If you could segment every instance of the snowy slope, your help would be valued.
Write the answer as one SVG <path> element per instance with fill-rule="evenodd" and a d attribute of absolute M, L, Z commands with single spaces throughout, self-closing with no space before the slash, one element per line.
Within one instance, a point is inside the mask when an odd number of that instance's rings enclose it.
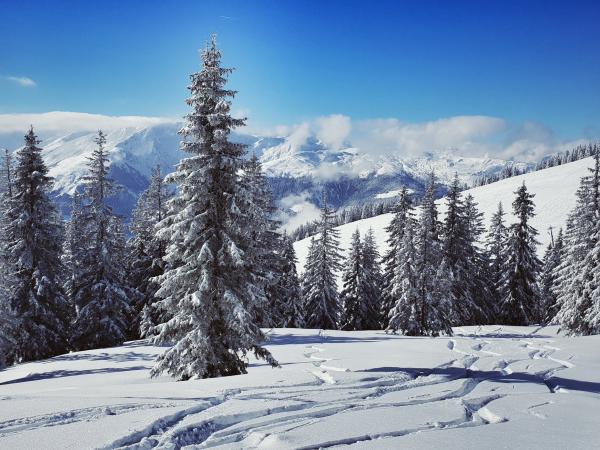
<path fill-rule="evenodd" d="M 505 218 L 508 223 L 512 223 L 515 218 L 512 212 L 512 203 L 515 197 L 514 193 L 524 182 L 531 193 L 535 194 L 535 211 L 536 215 L 532 220 L 532 225 L 538 229 L 540 245 L 537 251 L 542 252 L 551 240 L 548 227 L 553 226 L 555 230 L 565 226 L 568 213 L 572 210 L 575 204 L 575 196 L 581 177 L 588 174 L 588 168 L 593 167 L 593 158 L 586 158 L 575 162 L 507 179 L 494 183 L 465 191 L 464 195 L 470 193 L 478 204 L 480 210 L 484 215 L 486 228 L 497 208 L 498 202 L 502 202 L 507 214 Z M 386 214 L 354 222 L 340 226 L 341 247 L 345 250 L 349 248 L 352 234 L 357 228 L 363 235 L 369 228 L 373 229 L 378 246 L 381 253 L 387 251 L 387 234 L 385 230 L 392 218 L 392 214 Z M 310 237 L 294 244 L 298 259 L 298 270 L 302 272 L 306 258 Z M 441 199 L 437 202 L 443 215 L 445 200 Z"/>
<path fill-rule="evenodd" d="M 545 449 L 597 449 L 600 400 L 600 336 L 567 338 L 556 334 L 556 328 L 486 326 L 455 328 L 455 337 L 425 338 L 388 335 L 382 332 L 354 332 L 283 329 L 271 330 L 268 347 L 282 367 L 274 370 L 262 362 L 251 360 L 248 375 L 178 382 L 166 377 L 149 379 L 149 370 L 156 355 L 165 350 L 140 341 L 113 348 L 73 353 L 38 362 L 19 365 L 0 372 L 0 449 L 88 449 L 92 448 L 167 449 L 215 447 L 225 449 L 255 448 L 274 449 L 341 447 L 355 449 L 484 449 L 507 448 Z"/>

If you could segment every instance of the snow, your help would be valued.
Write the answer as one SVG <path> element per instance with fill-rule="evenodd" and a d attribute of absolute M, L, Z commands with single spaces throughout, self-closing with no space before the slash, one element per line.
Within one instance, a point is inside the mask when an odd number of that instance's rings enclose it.
<path fill-rule="evenodd" d="M 455 449 L 482 448 L 597 448 L 600 417 L 597 413 L 600 403 L 600 336 L 565 338 L 555 328 L 497 326 L 455 328 L 453 337 L 430 338 L 389 335 L 379 331 L 350 332 L 291 329 L 270 329 L 267 347 L 282 365 L 278 370 L 252 358 L 247 375 L 181 382 L 165 377 L 149 379 L 149 371 L 155 357 L 166 349 L 149 345 L 144 341 L 129 342 L 119 347 L 66 354 L 48 360 L 18 365 L 0 372 L 0 448 L 20 449 L 121 448 L 252 448 L 275 449 L 332 447 L 348 445 L 352 448 L 442 448 Z"/>
<path fill-rule="evenodd" d="M 588 168 L 593 167 L 593 158 L 589 157 L 578 161 L 506 179 L 483 186 L 474 188 L 464 191 L 464 195 L 471 194 L 477 203 L 479 209 L 484 215 L 484 225 L 488 227 L 493 214 L 497 209 L 498 202 L 502 202 L 506 213 L 505 219 L 508 225 L 517 219 L 512 213 L 512 203 L 515 197 L 514 193 L 525 181 L 528 191 L 535 194 L 534 200 L 536 216 L 531 221 L 532 225 L 537 228 L 540 234 L 538 238 L 541 244 L 538 248 L 538 253 L 542 256 L 544 250 L 551 240 L 548 228 L 553 226 L 555 237 L 559 227 L 565 227 L 568 214 L 574 208 L 576 199 L 575 195 L 579 185 L 581 177 L 589 175 Z M 339 226 L 341 247 L 345 252 L 350 246 L 352 232 L 358 229 L 362 236 L 369 228 L 373 229 L 378 248 L 381 254 L 389 249 L 386 244 L 387 236 L 385 229 L 391 221 L 393 215 L 389 213 Z M 299 241 L 294 244 L 298 259 L 298 271 L 302 274 L 306 258 L 310 238 Z M 440 212 L 440 218 L 443 218 L 445 200 L 440 198 L 437 202 Z"/>

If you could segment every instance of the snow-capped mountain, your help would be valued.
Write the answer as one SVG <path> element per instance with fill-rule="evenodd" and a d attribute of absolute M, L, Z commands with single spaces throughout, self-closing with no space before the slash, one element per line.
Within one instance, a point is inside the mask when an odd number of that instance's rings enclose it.
<path fill-rule="evenodd" d="M 526 167 L 526 163 L 514 163 L 499 159 L 462 157 L 459 150 L 437 150 L 420 157 L 407 158 L 402 155 L 373 155 L 369 149 L 352 147 L 351 142 L 336 149 L 327 146 L 312 134 L 299 139 L 294 135 L 274 137 L 237 133 L 232 136 L 233 140 L 247 144 L 249 154 L 254 153 L 259 156 L 267 174 L 271 179 L 276 200 L 297 195 L 313 203 L 317 203 L 321 189 L 328 190 L 331 203 L 336 207 L 384 198 L 404 184 L 417 191 L 422 190 L 422 181 L 433 169 L 442 183 L 448 182 L 456 172 L 463 182 L 469 183 L 478 175 L 498 172 L 508 164 L 516 164 L 521 168 Z M 106 132 L 112 177 L 125 188 L 113 203 L 118 213 L 128 216 L 140 192 L 146 188 L 152 168 L 159 163 L 165 173 L 171 171 L 179 160 L 185 156 L 179 149 L 181 121 L 136 117 L 121 118 L 117 121 L 107 117 L 80 114 L 77 130 L 38 128 L 46 161 L 55 180 L 55 193 L 67 211 L 69 198 L 79 185 L 87 169 L 87 158 L 95 147 L 94 139 L 100 127 Z M 0 146 L 16 149 L 20 144 L 16 132 L 0 133 Z M 80 113 L 46 113 L 44 118 L 60 115 Z"/>

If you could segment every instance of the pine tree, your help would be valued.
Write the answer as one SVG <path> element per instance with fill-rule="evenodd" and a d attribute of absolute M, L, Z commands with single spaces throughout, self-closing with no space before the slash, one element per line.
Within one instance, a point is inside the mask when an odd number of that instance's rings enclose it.
<path fill-rule="evenodd" d="M 427 334 L 422 325 L 421 300 L 421 295 L 418 283 L 418 277 L 416 273 L 417 258 L 413 234 L 413 224 L 406 224 L 401 245 L 396 253 L 395 273 L 392 283 L 392 298 L 396 299 L 396 303 L 391 309 L 389 313 L 389 323 L 386 330 L 394 332 L 401 331 L 403 334 L 411 336 L 418 336 Z"/>
<path fill-rule="evenodd" d="M 63 225 L 56 206 L 49 197 L 52 182 L 42 158 L 37 137 L 32 128 L 25 137 L 25 146 L 18 151 L 11 197 L 8 202 L 6 233 L 8 260 L 10 275 L 9 291 L 11 307 L 18 321 L 18 329 L 15 338 L 15 347 L 10 357 L 12 361 L 27 361 L 45 358 L 65 352 L 68 348 L 67 338 L 71 311 L 62 289 L 61 277 L 63 268 L 60 257 L 63 235 Z"/>
<path fill-rule="evenodd" d="M 372 228 L 369 228 L 363 239 L 362 248 L 362 261 L 364 277 L 364 292 L 365 300 L 368 305 L 368 314 L 365 323 L 365 329 L 380 329 L 380 318 L 382 306 L 381 301 L 382 292 L 381 287 L 383 283 L 383 277 L 380 266 L 380 258 Z"/>
<path fill-rule="evenodd" d="M 12 279 L 11 267 L 7 236 L 9 223 L 8 218 L 8 207 L 12 198 L 13 171 L 14 169 L 13 165 L 12 154 L 6 149 L 0 165 L 0 369 L 4 368 L 9 361 L 16 342 L 15 343 L 16 332 L 18 328 L 16 318 L 10 304 L 10 287 L 15 283 Z"/>
<path fill-rule="evenodd" d="M 465 257 L 467 270 L 471 275 L 467 280 L 467 285 L 470 292 L 470 296 L 475 305 L 475 313 L 471 314 L 472 319 L 474 324 L 480 324 L 489 323 L 495 314 L 495 300 L 493 292 L 493 286 L 490 282 L 490 264 L 487 252 L 481 247 L 480 242 L 485 229 L 483 222 L 483 214 L 478 210 L 478 206 L 471 194 L 468 194 L 464 201 L 466 241 Z"/>
<path fill-rule="evenodd" d="M 529 224 L 530 219 L 534 216 L 534 210 L 533 195 L 528 192 L 524 183 L 515 193 L 517 197 L 513 203 L 513 209 L 518 221 L 510 227 L 510 231 L 507 248 L 507 260 L 501 284 L 501 294 L 500 311 L 505 323 L 509 325 L 528 325 L 535 322 L 539 316 L 541 301 L 539 287 L 537 281 L 541 267 L 541 263 L 536 254 L 536 247 L 538 243 L 536 239 L 538 231 Z"/>
<path fill-rule="evenodd" d="M 74 298 L 75 294 L 81 289 L 85 279 L 84 275 L 87 270 L 83 262 L 86 260 L 87 254 L 86 250 L 89 243 L 86 232 L 85 223 L 83 218 L 84 210 L 83 204 L 84 198 L 80 192 L 75 192 L 72 197 L 71 211 L 71 215 L 70 219 L 67 223 L 64 243 L 63 248 L 62 260 L 65 267 L 65 282 L 64 289 L 71 304 L 76 305 Z"/>
<path fill-rule="evenodd" d="M 497 309 L 500 302 L 500 292 L 503 272 L 506 267 L 507 261 L 508 230 L 505 224 L 504 219 L 505 213 L 501 202 L 499 202 L 497 210 L 492 217 L 486 240 L 486 248 L 488 256 L 489 265 L 490 287 L 492 291 L 494 306 L 494 314 L 497 315 L 498 313 Z"/>
<path fill-rule="evenodd" d="M 481 254 L 477 251 L 475 243 L 481 232 L 481 215 L 477 210 L 472 197 L 468 200 L 468 207 L 461 197 L 461 188 L 457 174 L 447 194 L 447 209 L 443 227 L 443 237 L 444 257 L 452 273 L 452 289 L 455 300 L 453 307 L 457 321 L 456 325 L 469 325 L 485 323 L 488 317 L 487 310 L 488 294 L 480 272 Z"/>
<path fill-rule="evenodd" d="M 318 225 L 319 233 L 318 238 L 313 242 L 307 259 L 305 273 L 303 279 L 303 300 L 306 316 L 306 326 L 310 328 L 337 329 L 340 315 L 339 295 L 337 291 L 336 274 L 341 268 L 341 255 L 339 251 L 339 231 L 334 228 L 334 212 L 328 207 L 325 193 L 323 195 L 320 220 Z"/>
<path fill-rule="evenodd" d="M 240 233 L 249 236 L 249 247 L 246 251 L 246 257 L 247 263 L 257 275 L 254 283 L 260 283 L 266 294 L 255 297 L 252 313 L 256 322 L 263 326 L 281 326 L 284 320 L 286 297 L 287 293 L 281 290 L 281 285 L 277 282 L 282 275 L 282 266 L 286 263 L 283 259 L 282 251 L 284 244 L 282 235 L 278 230 L 281 224 L 273 217 L 276 210 L 273 204 L 272 195 L 262 170 L 261 163 L 254 154 L 249 160 L 244 163 L 241 184 L 244 193 L 243 200 L 240 206 L 244 212 L 245 222 L 240 222 Z"/>
<path fill-rule="evenodd" d="M 600 333 L 599 319 L 600 299 L 598 273 L 600 269 L 599 258 L 600 236 L 599 232 L 600 214 L 600 156 L 597 151 L 594 156 L 595 163 L 590 175 L 582 178 L 577 194 L 577 201 L 576 206 L 568 218 L 564 249 L 560 263 L 555 272 L 556 279 L 555 288 L 559 310 L 554 320 L 569 334 L 587 335 Z"/>
<path fill-rule="evenodd" d="M 439 236 L 440 225 L 437 216 L 437 210 L 435 202 L 436 184 L 435 175 L 431 173 L 422 203 L 417 233 L 417 254 L 416 263 L 417 283 L 419 290 L 419 298 L 420 328 L 425 335 L 437 336 L 441 333 L 452 334 L 451 324 L 456 320 L 453 312 L 454 294 L 448 287 L 452 280 L 452 274 L 444 257 L 442 245 Z"/>
<path fill-rule="evenodd" d="M 159 236 L 169 239 L 165 260 L 169 266 L 164 274 L 157 278 L 160 287 L 156 294 L 160 299 L 158 308 L 172 312 L 170 319 L 156 326 L 158 334 L 154 339 L 155 343 L 173 345 L 158 360 L 152 372 L 153 376 L 165 371 L 180 379 L 216 377 L 246 373 L 247 363 L 246 356 L 249 351 L 273 365 L 278 365 L 269 352 L 260 345 L 266 337 L 254 321 L 255 304 L 263 301 L 264 291 L 260 275 L 255 273 L 246 258 L 246 251 L 252 252 L 251 237 L 240 228 L 248 223 L 244 202 L 249 201 L 238 173 L 242 167 L 243 145 L 228 141 L 231 129 L 244 124 L 244 120 L 230 116 L 230 99 L 236 93 L 225 88 L 227 77 L 231 70 L 221 67 L 221 55 L 214 36 L 202 55 L 203 65 L 201 71 L 191 76 L 190 96 L 187 102 L 191 109 L 181 133 L 183 137 L 182 150 L 190 155 L 178 164 L 175 172 L 168 177 L 168 182 L 176 184 L 178 189 L 176 197 L 169 202 L 170 218 L 160 230 Z"/>
<path fill-rule="evenodd" d="M 292 241 L 284 234 L 282 241 L 282 249 L 280 254 L 281 264 L 279 271 L 279 277 L 276 284 L 271 289 L 276 293 L 269 296 L 272 299 L 277 299 L 276 307 L 271 305 L 271 309 L 276 309 L 276 314 L 279 319 L 275 326 L 287 328 L 299 328 L 303 326 L 304 322 L 304 314 L 302 300 L 301 289 L 296 267 L 297 261 Z"/>
<path fill-rule="evenodd" d="M 368 288 L 363 259 L 363 246 L 360 239 L 358 228 L 353 234 L 345 271 L 342 278 L 343 282 L 343 288 L 340 294 L 340 300 L 343 311 L 340 323 L 341 329 L 349 331 L 369 329 L 369 321 L 373 315 L 372 311 L 373 309 L 368 297 Z"/>
<path fill-rule="evenodd" d="M 560 264 L 564 246 L 562 229 L 560 229 L 557 238 L 551 242 L 548 246 L 542 262 L 542 271 L 540 277 L 540 287 L 542 303 L 541 312 L 539 319 L 542 323 L 549 323 L 555 316 L 557 312 L 557 299 L 554 291 L 556 282 L 556 270 Z"/>
<path fill-rule="evenodd" d="M 72 344 L 78 349 L 90 349 L 118 345 L 125 341 L 131 312 L 128 298 L 131 292 L 125 282 L 125 238 L 121 219 L 113 213 L 106 200 L 117 192 L 117 188 L 108 174 L 109 167 L 108 156 L 105 149 L 106 137 L 101 130 L 95 140 L 97 147 L 88 161 L 89 174 L 84 177 L 84 200 L 81 207 L 81 212 L 72 218 L 70 226 L 80 231 L 79 242 L 73 246 L 79 249 L 78 263 L 81 269 L 73 280 L 69 292 L 70 297 L 77 307 L 77 314 L 73 327 Z"/>
<path fill-rule="evenodd" d="M 160 166 L 156 166 L 153 170 L 148 189 L 141 194 L 133 211 L 130 229 L 132 237 L 128 242 L 128 255 L 127 284 L 134 289 L 134 296 L 131 302 L 133 319 L 129 331 L 129 337 L 133 339 L 152 335 L 153 326 L 158 322 L 159 312 L 153 307 L 156 300 L 155 294 L 159 286 L 153 279 L 163 274 L 165 269 L 163 260 L 167 243 L 156 235 L 157 225 L 167 216 L 167 202 L 172 196 L 165 183 Z"/>
<path fill-rule="evenodd" d="M 390 223 L 386 228 L 388 235 L 387 243 L 389 249 L 382 259 L 383 271 L 381 308 L 381 323 L 384 328 L 388 325 L 388 314 L 397 301 L 392 292 L 394 288 L 393 284 L 393 280 L 396 274 L 397 261 L 396 254 L 403 240 L 404 231 L 407 226 L 413 226 L 415 221 L 412 211 L 412 201 L 407 189 L 404 186 L 401 190 L 395 209 L 394 215 Z"/>

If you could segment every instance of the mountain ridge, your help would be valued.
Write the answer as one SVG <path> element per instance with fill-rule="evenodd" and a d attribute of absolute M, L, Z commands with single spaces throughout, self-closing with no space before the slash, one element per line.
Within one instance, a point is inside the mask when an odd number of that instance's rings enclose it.
<path fill-rule="evenodd" d="M 480 175 L 497 173 L 509 164 L 524 170 L 531 164 L 486 157 L 460 156 L 458 149 L 432 150 L 420 157 L 404 157 L 400 155 L 381 155 L 354 147 L 348 141 L 336 149 L 327 145 L 310 133 L 300 139 L 295 135 L 273 136 L 234 132 L 231 140 L 248 145 L 248 154 L 257 154 L 273 187 L 275 200 L 280 201 L 290 196 L 298 196 L 309 203 L 318 204 L 321 190 L 328 190 L 331 203 L 336 208 L 373 201 L 405 184 L 418 192 L 422 190 L 423 181 L 429 172 L 435 171 L 441 183 L 447 184 L 456 172 L 463 183 L 470 184 Z M 164 173 L 170 172 L 185 155 L 179 150 L 181 121 L 165 119 L 128 116 L 121 118 L 84 114 L 77 117 L 75 129 L 70 131 L 58 128 L 46 130 L 44 120 L 39 131 L 44 157 L 49 168 L 49 174 L 55 179 L 54 190 L 63 210 L 68 215 L 70 197 L 80 185 L 87 168 L 87 158 L 95 147 L 94 138 L 97 133 L 94 123 L 105 128 L 112 177 L 125 188 L 112 202 L 116 212 L 128 217 L 141 191 L 147 187 L 152 168 L 160 163 Z M 0 133 L 0 143 L 13 144 L 11 150 L 16 150 L 14 138 L 16 131 Z M 287 208 L 297 214 L 304 214 L 302 209 Z M 56 113 L 61 118 L 66 113 Z"/>

